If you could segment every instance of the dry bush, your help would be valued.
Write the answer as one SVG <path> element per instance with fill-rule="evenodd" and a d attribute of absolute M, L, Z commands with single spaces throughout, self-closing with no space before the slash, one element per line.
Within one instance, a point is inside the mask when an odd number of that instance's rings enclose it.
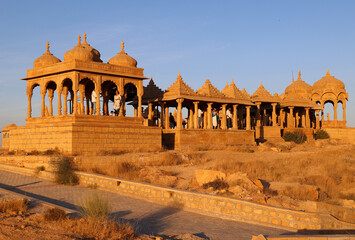
<path fill-rule="evenodd" d="M 40 155 L 41 153 L 41 152 L 37 150 L 33 150 L 27 153 L 29 155 Z"/>
<path fill-rule="evenodd" d="M 57 207 L 49 209 L 47 209 L 42 215 L 44 220 L 47 221 L 57 221 L 62 220 L 66 218 L 66 214 L 65 211 Z"/>
<path fill-rule="evenodd" d="M 77 175 L 76 175 L 74 171 L 73 164 L 70 158 L 66 157 L 58 157 L 52 160 L 51 159 L 51 164 L 55 170 L 55 182 L 59 184 L 71 185 L 75 185 L 79 183 L 79 179 Z"/>
<path fill-rule="evenodd" d="M 174 166 L 182 164 L 184 162 L 180 154 L 168 152 L 163 152 L 165 153 L 160 154 L 154 159 L 149 160 L 144 163 L 144 165 L 149 166 Z"/>
<path fill-rule="evenodd" d="M 214 191 L 219 190 L 227 189 L 229 188 L 229 184 L 222 178 L 217 177 L 215 180 L 207 183 L 203 184 L 203 188 L 206 189 L 210 188 L 211 187 L 212 187 Z"/>
<path fill-rule="evenodd" d="M 94 219 L 89 218 L 85 219 L 70 219 L 66 220 L 61 223 L 66 232 L 80 239 L 95 239 L 99 240 L 108 239 L 122 239 L 126 240 L 141 239 L 135 232 L 134 228 L 131 225 L 123 223 L 119 223 L 112 221 L 98 221 Z"/>
<path fill-rule="evenodd" d="M 107 220 L 111 210 L 111 208 L 107 199 L 103 197 L 96 194 L 92 194 L 94 195 L 90 196 L 82 201 L 80 211 L 82 214 L 88 218 L 99 220 Z"/>
<path fill-rule="evenodd" d="M 23 212 L 27 212 L 28 208 L 28 199 L 19 199 L 9 200 L 5 199 L 1 200 L 0 201 L 0 212 L 3 213 L 8 213 L 17 212 L 15 213 Z"/>
<path fill-rule="evenodd" d="M 61 155 L 61 152 L 57 147 L 53 149 L 44 150 L 46 151 L 42 152 L 42 155 L 46 155 L 49 156 L 47 155 L 51 156 L 56 155 L 56 156 Z"/>

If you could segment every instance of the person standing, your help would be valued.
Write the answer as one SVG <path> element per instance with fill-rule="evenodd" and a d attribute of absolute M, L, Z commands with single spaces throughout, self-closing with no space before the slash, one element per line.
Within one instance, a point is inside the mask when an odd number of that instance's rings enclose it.
<path fill-rule="evenodd" d="M 200 109 L 198 109 L 198 113 L 199 123 L 199 128 L 202 128 L 202 121 L 203 111 Z"/>
<path fill-rule="evenodd" d="M 96 90 L 93 90 L 91 95 L 92 107 L 92 115 L 95 115 L 96 113 L 96 109 L 97 95 L 95 91 Z"/>
<path fill-rule="evenodd" d="M 216 108 L 214 108 L 212 114 L 212 123 L 213 129 L 217 129 L 218 125 L 218 117 L 219 119 L 218 114 Z"/>
<path fill-rule="evenodd" d="M 232 108 L 228 108 L 226 112 L 227 126 L 228 129 L 231 129 L 232 122 L 231 109 Z"/>
<path fill-rule="evenodd" d="M 116 90 L 116 95 L 114 97 L 114 102 L 113 107 L 115 115 L 116 116 L 120 115 L 119 114 L 120 109 L 121 105 L 121 99 L 122 99 L 121 95 L 120 95 L 118 90 Z"/>

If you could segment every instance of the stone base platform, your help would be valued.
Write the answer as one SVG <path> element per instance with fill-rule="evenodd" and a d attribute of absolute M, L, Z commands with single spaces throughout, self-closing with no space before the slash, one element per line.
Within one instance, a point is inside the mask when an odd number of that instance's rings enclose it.
<path fill-rule="evenodd" d="M 193 149 L 213 147 L 224 146 L 222 147 L 230 146 L 255 145 L 254 130 L 237 130 L 229 129 L 231 130 L 209 129 L 183 129 L 179 130 L 175 129 L 167 129 L 163 131 L 163 143 L 166 148 L 171 149 L 180 149 L 193 148 Z"/>
<path fill-rule="evenodd" d="M 4 136 L 6 132 L 5 147 L 10 151 L 23 150 L 27 152 L 36 150 L 41 151 L 57 148 L 65 154 L 76 155 L 94 155 L 103 151 L 132 151 L 138 148 L 151 149 L 160 149 L 162 145 L 162 137 L 161 129 L 157 127 L 149 127 L 143 126 L 143 118 L 103 116 L 92 116 L 88 115 L 78 116 L 67 115 L 67 116 L 36 118 L 27 119 L 27 125 L 19 127 L 13 126 L 3 129 Z"/>

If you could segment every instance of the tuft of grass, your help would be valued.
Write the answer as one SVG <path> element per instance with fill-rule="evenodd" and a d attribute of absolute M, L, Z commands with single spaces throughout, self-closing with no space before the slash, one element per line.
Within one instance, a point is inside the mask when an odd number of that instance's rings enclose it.
<path fill-rule="evenodd" d="M 103 197 L 96 194 L 94 194 L 82 201 L 80 211 L 82 214 L 88 218 L 99 220 L 107 220 L 111 210 L 111 208 L 107 199 Z"/>
<path fill-rule="evenodd" d="M 75 173 L 74 170 L 73 165 L 69 157 L 57 157 L 57 158 L 51 161 L 51 163 L 54 167 L 55 171 L 55 182 L 59 184 L 71 185 L 75 185 L 79 183 L 79 179 Z"/>
<path fill-rule="evenodd" d="M 45 169 L 45 168 L 42 164 L 41 166 L 37 166 L 34 170 L 34 174 L 37 175 L 42 171 L 46 170 Z"/>
<path fill-rule="evenodd" d="M 307 139 L 307 137 L 302 130 L 295 130 L 291 132 L 285 132 L 283 137 L 286 142 L 294 142 L 298 144 L 305 142 Z"/>
<path fill-rule="evenodd" d="M 323 130 L 324 129 L 320 129 L 316 131 L 315 133 L 315 137 L 316 141 L 318 139 L 329 139 L 330 137 L 327 131 Z"/>
<path fill-rule="evenodd" d="M 240 147 L 239 146 L 237 150 L 238 152 L 242 152 L 253 153 L 254 151 L 254 150 L 246 146 L 241 146 Z"/>
<path fill-rule="evenodd" d="M 45 221 L 57 221 L 62 220 L 66 218 L 66 214 L 65 211 L 57 207 L 49 209 L 48 209 L 44 212 L 42 216 Z"/>
<path fill-rule="evenodd" d="M 57 147 L 53 149 L 50 149 L 46 150 L 41 154 L 45 155 L 49 155 L 51 156 L 56 155 L 60 155 L 61 152 L 60 151 Z"/>
<path fill-rule="evenodd" d="M 210 188 L 211 187 L 212 187 L 214 191 L 219 190 L 227 189 L 229 188 L 229 184 L 222 178 L 217 177 L 215 180 L 207 183 L 203 184 L 203 188 L 206 189 Z"/>
<path fill-rule="evenodd" d="M 3 213 L 8 213 L 17 212 L 15 213 L 23 212 L 27 212 L 28 208 L 28 199 L 24 198 L 25 199 L 4 200 L 0 200 L 0 212 Z"/>
<path fill-rule="evenodd" d="M 121 223 L 114 221 L 98 221 L 95 219 L 89 218 L 84 219 L 69 219 L 62 223 L 66 231 L 79 239 L 114 239 L 135 240 L 144 239 L 146 238 L 139 237 L 135 232 L 134 228 L 130 225 L 125 223 Z"/>

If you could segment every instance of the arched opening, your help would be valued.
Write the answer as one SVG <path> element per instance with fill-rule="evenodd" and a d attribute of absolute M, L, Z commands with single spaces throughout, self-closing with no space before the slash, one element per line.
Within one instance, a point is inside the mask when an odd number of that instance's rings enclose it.
<path fill-rule="evenodd" d="M 326 121 L 333 121 L 334 119 L 334 103 L 331 101 L 329 100 L 324 103 L 324 108 L 323 113 L 324 111 L 323 119 Z"/>
<path fill-rule="evenodd" d="M 73 110 L 73 103 L 74 95 L 72 87 L 73 85 L 72 80 L 67 78 L 63 82 L 62 90 L 63 100 L 62 105 L 63 111 L 63 115 L 72 114 Z"/>
<path fill-rule="evenodd" d="M 78 110 L 79 108 L 79 114 L 84 115 L 88 115 L 92 113 L 92 109 L 91 96 L 92 92 L 95 88 L 95 84 L 94 83 L 91 79 L 87 78 L 83 78 L 85 79 L 80 80 L 79 85 L 79 96 L 78 101 L 79 105 Z"/>
<path fill-rule="evenodd" d="M 134 106 L 131 104 L 136 97 L 137 99 L 137 90 L 136 86 L 132 83 L 127 83 L 124 87 L 124 94 L 122 99 L 123 115 L 126 116 L 133 117 L 134 115 Z M 158 110 L 156 106 L 155 110 L 156 109 L 155 113 L 157 113 Z M 131 107 L 128 107 L 129 106 Z"/>
<path fill-rule="evenodd" d="M 343 105 L 342 101 L 338 101 L 337 108 L 337 119 L 338 121 L 342 121 L 344 120 L 343 117 Z"/>
<path fill-rule="evenodd" d="M 54 111 L 54 107 L 57 106 L 57 97 L 55 93 L 56 93 L 57 85 L 54 81 L 51 81 L 47 83 L 46 88 L 45 108 L 45 116 L 53 116 Z"/>
<path fill-rule="evenodd" d="M 40 94 L 41 89 L 39 84 L 34 84 L 32 87 L 31 91 L 32 93 L 31 103 L 32 115 L 31 113 L 32 118 L 36 117 L 40 117 L 41 115 L 41 92 Z"/>
<path fill-rule="evenodd" d="M 102 104 L 102 115 L 110 115 L 111 111 L 113 112 L 113 104 L 115 92 L 118 90 L 117 85 L 113 82 L 109 80 L 105 81 L 104 81 L 101 86 L 102 94 L 102 99 L 103 97 Z M 109 101 L 113 102 L 111 108 L 109 108 Z M 120 92 L 119 94 L 121 94 Z"/>

